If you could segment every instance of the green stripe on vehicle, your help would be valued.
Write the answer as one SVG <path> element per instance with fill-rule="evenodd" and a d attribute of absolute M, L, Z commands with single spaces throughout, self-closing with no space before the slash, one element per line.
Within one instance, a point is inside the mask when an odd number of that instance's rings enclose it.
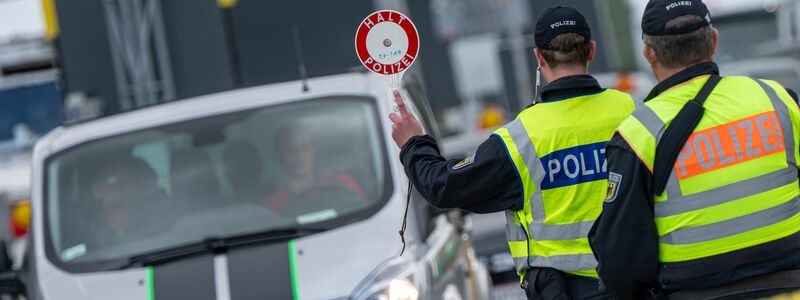
<path fill-rule="evenodd" d="M 438 255 L 437 254 L 436 259 L 438 271 L 439 276 L 442 276 L 444 272 L 444 266 L 442 262 L 442 261 Z"/>
<path fill-rule="evenodd" d="M 154 294 L 154 282 L 153 277 L 154 279 L 153 272 L 153 267 L 149 265 L 146 269 L 147 293 L 148 300 L 153 300 L 155 299 Z"/>
<path fill-rule="evenodd" d="M 455 251 L 455 245 L 456 247 L 455 241 L 456 240 L 452 239 L 448 241 L 445 247 L 445 260 L 447 261 L 451 260 L 454 255 Z"/>
<path fill-rule="evenodd" d="M 288 244 L 289 252 L 289 262 L 290 266 L 291 282 L 293 297 L 296 300 L 300 299 L 298 290 L 297 281 L 296 255 L 296 249 L 295 240 L 290 240 Z"/>

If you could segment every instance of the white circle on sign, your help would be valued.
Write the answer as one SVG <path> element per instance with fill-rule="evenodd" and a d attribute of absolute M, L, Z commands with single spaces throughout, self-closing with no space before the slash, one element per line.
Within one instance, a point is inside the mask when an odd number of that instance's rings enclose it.
<path fill-rule="evenodd" d="M 381 22 L 372 27 L 366 38 L 366 45 L 369 55 L 378 62 L 386 65 L 398 63 L 405 55 L 408 49 L 409 43 L 407 34 L 400 25 L 392 22 Z"/>

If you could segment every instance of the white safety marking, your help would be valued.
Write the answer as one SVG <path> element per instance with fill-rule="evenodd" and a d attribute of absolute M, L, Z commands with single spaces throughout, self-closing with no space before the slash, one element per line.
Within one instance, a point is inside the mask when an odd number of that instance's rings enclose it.
<path fill-rule="evenodd" d="M 215 286 L 217 300 L 231 300 L 230 291 L 228 267 L 228 262 L 227 255 L 221 254 L 223 255 L 216 255 L 214 258 Z"/>

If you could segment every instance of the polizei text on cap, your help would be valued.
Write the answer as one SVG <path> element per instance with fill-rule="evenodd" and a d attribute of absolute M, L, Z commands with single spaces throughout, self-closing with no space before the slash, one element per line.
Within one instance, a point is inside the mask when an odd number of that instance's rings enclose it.
<path fill-rule="evenodd" d="M 692 1 L 676 1 L 678 2 L 674 2 L 666 6 L 666 10 L 669 11 L 672 9 L 673 9 L 680 6 L 692 6 Z"/>
<path fill-rule="evenodd" d="M 574 26 L 576 25 L 576 21 L 571 21 L 567 20 L 569 21 L 560 21 L 553 24 L 551 24 L 551 29 L 554 29 L 558 27 L 565 26 Z"/>

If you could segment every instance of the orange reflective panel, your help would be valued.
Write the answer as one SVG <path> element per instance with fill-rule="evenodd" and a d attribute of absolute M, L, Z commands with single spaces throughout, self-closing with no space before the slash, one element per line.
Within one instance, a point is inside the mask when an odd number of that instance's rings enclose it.
<path fill-rule="evenodd" d="M 738 164 L 782 151 L 784 150 L 783 135 L 777 116 L 773 110 L 693 133 L 688 140 L 676 162 L 675 167 L 678 179 L 683 179 L 713 171 L 725 167 Z"/>

